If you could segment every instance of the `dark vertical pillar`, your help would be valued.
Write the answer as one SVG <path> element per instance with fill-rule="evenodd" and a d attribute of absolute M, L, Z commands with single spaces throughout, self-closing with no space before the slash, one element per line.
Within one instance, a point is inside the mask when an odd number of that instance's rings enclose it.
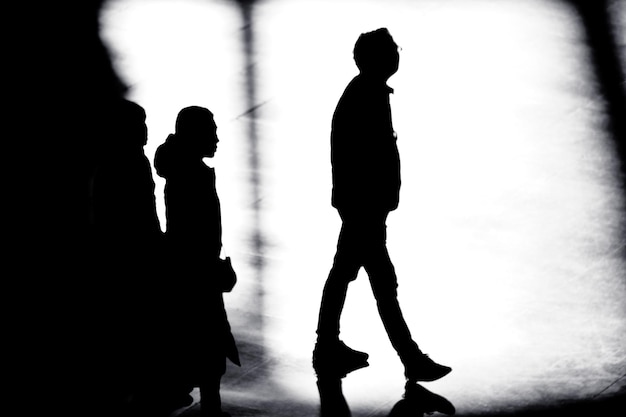
<path fill-rule="evenodd" d="M 257 86 L 258 80 L 255 41 L 255 23 L 254 16 L 256 0 L 234 0 L 240 10 L 242 20 L 241 27 L 241 38 L 244 62 L 245 111 L 238 118 L 246 124 L 247 156 L 247 169 L 249 173 L 249 199 L 251 207 L 251 228 L 249 232 L 249 243 L 252 256 L 250 261 L 254 272 L 253 278 L 253 289 L 246 318 L 246 328 L 241 331 L 237 341 L 242 357 L 242 372 L 246 373 L 246 378 L 251 385 L 260 380 L 266 380 L 265 375 L 266 370 L 262 367 L 255 367 L 254 374 L 249 374 L 249 367 L 265 363 L 265 351 L 263 339 L 264 333 L 264 292 L 265 248 L 266 244 L 263 227 L 262 216 L 262 206 L 263 194 L 262 189 L 261 160 L 262 152 L 257 124 L 259 104 L 257 94 Z"/>
<path fill-rule="evenodd" d="M 616 39 L 616 22 L 612 20 L 609 0 L 568 0 L 578 13 L 584 32 L 588 48 L 590 60 L 593 66 L 597 81 L 598 91 L 605 101 L 605 110 L 608 117 L 607 128 L 615 144 L 615 149 L 621 163 L 622 185 L 626 184 L 626 124 L 626 80 L 624 65 L 620 56 L 618 43 Z"/>

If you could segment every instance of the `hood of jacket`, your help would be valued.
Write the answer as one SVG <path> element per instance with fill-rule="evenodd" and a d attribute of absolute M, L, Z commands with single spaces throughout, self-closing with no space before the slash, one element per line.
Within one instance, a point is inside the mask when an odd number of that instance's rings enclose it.
<path fill-rule="evenodd" d="M 176 134 L 169 134 L 165 142 L 158 147 L 155 154 L 154 165 L 157 175 L 166 179 L 171 176 L 173 172 L 175 172 L 180 165 L 183 158 L 183 150 L 180 145 L 176 140 Z"/>

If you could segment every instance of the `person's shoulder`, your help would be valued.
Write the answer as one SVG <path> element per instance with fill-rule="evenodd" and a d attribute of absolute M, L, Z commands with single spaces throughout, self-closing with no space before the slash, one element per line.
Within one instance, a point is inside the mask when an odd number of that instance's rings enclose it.
<path fill-rule="evenodd" d="M 388 95 L 394 92 L 393 88 L 389 87 L 386 83 L 379 80 L 361 75 L 357 75 L 350 81 L 345 90 L 344 95 L 347 95 L 361 97 L 378 97 L 382 95 Z"/>
<path fill-rule="evenodd" d="M 342 95 L 342 101 L 359 101 L 367 92 L 367 88 L 362 79 L 358 75 L 353 78 L 350 81 L 346 86 Z"/>
<path fill-rule="evenodd" d="M 346 87 L 346 91 L 351 90 L 356 90 L 360 89 L 364 86 L 362 77 L 360 75 L 356 75 L 349 81 Z"/>

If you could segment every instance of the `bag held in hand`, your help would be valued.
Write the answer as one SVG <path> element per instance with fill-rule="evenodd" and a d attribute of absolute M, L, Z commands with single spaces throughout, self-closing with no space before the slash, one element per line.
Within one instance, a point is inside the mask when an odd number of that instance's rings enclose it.
<path fill-rule="evenodd" d="M 218 278 L 220 287 L 222 292 L 230 292 L 234 287 L 237 281 L 237 277 L 235 272 L 232 266 L 231 257 L 227 257 L 224 259 L 219 258 L 218 263 L 217 278 Z"/>

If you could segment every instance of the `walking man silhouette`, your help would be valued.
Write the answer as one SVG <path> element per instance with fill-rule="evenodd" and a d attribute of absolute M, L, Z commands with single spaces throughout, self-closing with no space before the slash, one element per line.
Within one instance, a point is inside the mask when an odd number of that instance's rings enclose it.
<path fill-rule="evenodd" d="M 337 209 L 342 221 L 334 262 L 324 287 L 319 314 L 316 344 L 313 353 L 313 366 L 318 376 L 343 377 L 350 372 L 368 365 L 368 354 L 351 349 L 339 337 L 341 316 L 349 283 L 355 279 L 361 267 L 367 272 L 380 316 L 390 340 L 404 366 L 407 383 L 436 380 L 448 374 L 452 368 L 436 363 L 421 351 L 413 339 L 401 311 L 397 297 L 397 277 L 386 246 L 386 220 L 389 213 L 398 207 L 400 186 L 400 162 L 395 133 L 392 124 L 389 96 L 393 91 L 387 84 L 387 80 L 398 71 L 399 63 L 399 49 L 386 27 L 361 34 L 354 46 L 354 60 L 360 72 L 349 83 L 339 101 L 333 116 L 331 133 L 332 205 Z"/>

